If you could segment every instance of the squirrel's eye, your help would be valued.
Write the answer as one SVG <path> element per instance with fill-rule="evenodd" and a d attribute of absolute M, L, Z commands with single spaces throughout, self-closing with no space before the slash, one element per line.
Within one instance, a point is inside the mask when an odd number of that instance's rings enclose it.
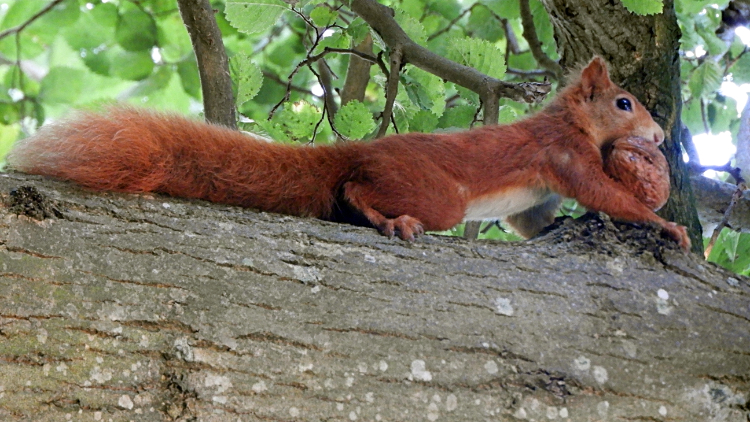
<path fill-rule="evenodd" d="M 616 100 L 616 106 L 620 109 L 626 111 L 632 111 L 632 105 L 630 100 L 626 98 L 620 98 Z"/>

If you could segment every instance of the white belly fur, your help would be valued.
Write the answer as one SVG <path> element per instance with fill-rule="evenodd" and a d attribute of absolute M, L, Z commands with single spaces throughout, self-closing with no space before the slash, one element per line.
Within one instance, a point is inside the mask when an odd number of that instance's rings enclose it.
<path fill-rule="evenodd" d="M 518 213 L 542 202 L 547 199 L 550 192 L 544 189 L 531 189 L 519 188 L 505 191 L 495 194 L 483 196 L 470 201 L 466 210 L 464 219 L 468 221 L 476 220 L 497 219 Z"/>

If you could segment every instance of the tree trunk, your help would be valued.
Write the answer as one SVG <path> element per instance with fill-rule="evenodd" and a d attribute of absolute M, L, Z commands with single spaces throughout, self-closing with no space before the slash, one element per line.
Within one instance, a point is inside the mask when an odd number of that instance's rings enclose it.
<path fill-rule="evenodd" d="M 542 238 L 518 244 L 426 236 L 413 243 L 381 237 L 373 230 L 158 196 L 94 193 L 31 175 L 0 175 L 0 218 L 0 419 L 4 421 L 119 420 L 282 421 L 559 420 L 748 421 L 750 382 L 750 287 L 748 281 L 683 253 L 653 230 L 593 218 L 583 222 L 566 220 Z"/>
<path fill-rule="evenodd" d="M 700 252 L 702 244 L 701 230 L 689 177 L 681 152 L 681 105 L 679 49 L 680 32 L 675 13 L 673 0 L 665 0 L 663 14 L 648 16 L 641 16 L 628 12 L 621 3 L 602 0 L 542 0 L 549 13 L 554 28 L 563 67 L 569 68 L 587 62 L 595 54 L 603 56 L 611 65 L 613 80 L 632 93 L 654 114 L 654 118 L 664 129 L 666 136 L 663 149 L 670 165 L 672 191 L 668 202 L 659 214 L 668 220 L 677 222 L 688 227 L 695 252 Z"/>

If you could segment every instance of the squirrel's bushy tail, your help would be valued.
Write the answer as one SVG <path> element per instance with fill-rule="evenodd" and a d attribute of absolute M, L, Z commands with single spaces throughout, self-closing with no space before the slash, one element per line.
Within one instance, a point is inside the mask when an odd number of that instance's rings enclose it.
<path fill-rule="evenodd" d="M 226 128 L 211 125 L 174 115 L 154 113 L 126 107 L 113 107 L 103 112 L 79 112 L 69 118 L 44 126 L 34 135 L 19 142 L 7 157 L 9 166 L 18 171 L 69 180 L 91 189 L 127 192 L 159 192 L 179 197 L 204 199 L 215 202 L 251 207 L 289 214 L 326 218 L 330 214 L 338 184 L 351 169 L 353 148 L 329 147 L 298 147 L 267 142 Z"/>

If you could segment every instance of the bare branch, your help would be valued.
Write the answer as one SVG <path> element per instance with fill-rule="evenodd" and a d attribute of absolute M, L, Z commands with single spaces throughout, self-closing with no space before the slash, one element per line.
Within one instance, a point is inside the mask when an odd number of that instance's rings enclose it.
<path fill-rule="evenodd" d="M 507 43 L 507 48 L 508 52 L 515 54 L 520 54 L 521 52 L 516 35 L 508 19 L 501 19 L 502 26 L 506 37 Z"/>
<path fill-rule="evenodd" d="M 554 73 L 548 70 L 541 69 L 528 70 L 524 70 L 512 68 L 507 68 L 506 73 L 520 76 L 529 78 L 534 77 L 540 77 L 540 76 L 552 78 L 556 77 Z"/>
<path fill-rule="evenodd" d="M 403 63 L 402 59 L 403 55 L 400 48 L 396 47 L 390 54 L 390 72 L 387 83 L 386 92 L 386 103 L 382 115 L 381 125 L 376 136 L 376 137 L 380 137 L 384 136 L 390 123 L 392 117 L 393 107 L 398 91 L 398 87 L 400 75 L 400 70 Z"/>
<path fill-rule="evenodd" d="M 534 102 L 541 100 L 548 93 L 550 88 L 549 84 L 529 83 L 513 84 L 493 78 L 480 72 L 473 68 L 459 64 L 436 54 L 419 45 L 409 38 L 393 17 L 393 10 L 372 0 L 352 0 L 351 9 L 366 21 L 372 28 L 376 30 L 387 45 L 391 48 L 401 46 L 405 61 L 439 77 L 445 80 L 467 88 L 484 96 L 489 92 L 495 92 L 500 97 L 509 98 L 517 101 Z"/>

